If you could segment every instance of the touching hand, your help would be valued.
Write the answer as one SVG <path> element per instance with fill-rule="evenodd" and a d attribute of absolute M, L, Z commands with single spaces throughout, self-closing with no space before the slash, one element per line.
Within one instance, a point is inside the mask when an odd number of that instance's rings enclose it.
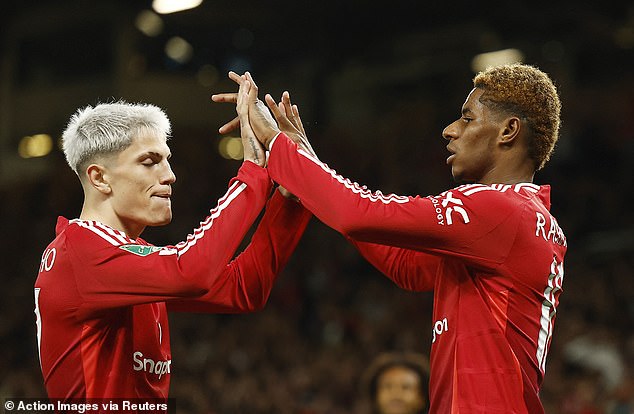
<path fill-rule="evenodd" d="M 317 158 L 316 154 L 307 138 L 297 105 L 292 105 L 290 99 L 290 95 L 286 90 L 282 95 L 281 101 L 278 105 L 268 93 L 265 97 L 266 102 L 276 120 L 281 131 L 285 133 L 289 138 L 310 154 Z"/>
<path fill-rule="evenodd" d="M 228 77 L 241 87 L 245 82 L 249 82 L 248 103 L 244 102 L 244 106 L 248 106 L 249 114 L 249 121 L 257 139 L 261 142 L 268 148 L 268 144 L 279 132 L 277 125 L 266 106 L 258 98 L 258 88 L 249 72 L 241 76 L 230 70 Z M 238 104 L 238 93 L 222 93 L 212 95 L 213 102 L 225 102 Z M 224 134 L 228 133 L 236 129 L 241 124 L 239 116 L 224 124 L 219 129 L 219 133 Z"/>
<path fill-rule="evenodd" d="M 247 102 L 249 98 L 249 90 L 251 86 L 249 82 L 243 79 L 240 85 L 236 98 L 236 110 L 238 114 L 238 119 L 240 127 L 244 156 L 245 161 L 251 161 L 260 166 L 264 167 L 266 159 L 265 151 L 262 145 L 257 139 L 249 121 L 249 112 Z"/>
<path fill-rule="evenodd" d="M 249 72 L 246 72 L 244 76 L 249 85 L 248 97 L 248 108 L 249 122 L 258 140 L 268 149 L 270 143 L 280 131 L 279 127 L 264 103 L 258 99 L 258 88 Z M 247 104 L 244 100 L 243 104 Z"/>
<path fill-rule="evenodd" d="M 221 93 L 219 94 L 213 94 L 211 98 L 213 102 L 226 103 L 230 103 L 237 104 L 237 93 Z M 237 116 L 219 128 L 219 134 L 227 134 L 237 129 L 240 125 L 239 116 Z M 244 78 L 232 71 L 228 72 L 228 77 L 235 82 L 239 86 L 244 82 Z"/>

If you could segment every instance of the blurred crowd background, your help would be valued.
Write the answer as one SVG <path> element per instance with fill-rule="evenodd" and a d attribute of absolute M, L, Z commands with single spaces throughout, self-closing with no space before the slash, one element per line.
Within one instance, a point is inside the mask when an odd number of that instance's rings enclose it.
<path fill-rule="evenodd" d="M 33 287 L 43 249 L 53 239 L 56 216 L 78 217 L 83 197 L 76 177 L 66 165 L 57 142 L 71 114 L 80 106 L 119 99 L 154 103 L 164 108 L 173 122 L 172 163 L 178 179 L 174 186 L 174 221 L 168 227 L 148 230 L 143 237 L 154 244 L 173 244 L 183 239 L 213 207 L 240 164 L 231 138 L 218 136 L 216 129 L 236 112 L 230 105 L 211 104 L 210 94 L 236 89 L 226 78 L 227 71 L 252 71 L 262 91 L 278 96 L 287 89 L 299 107 L 312 144 L 319 156 L 343 175 L 385 193 L 429 195 L 452 187 L 441 130 L 457 117 L 483 53 L 502 50 L 549 73 L 558 86 L 564 106 L 560 143 L 550 164 L 536 176 L 536 184 L 552 184 L 552 211 L 567 235 L 569 245 L 561 300 L 541 396 L 548 414 L 628 414 L 634 412 L 634 162 L 634 3 L 628 1 L 587 4 L 565 1 L 542 5 L 512 0 L 489 7 L 479 3 L 403 1 L 246 1 L 206 0 L 196 9 L 163 15 L 152 12 L 150 1 L 11 0 L 4 3 L 0 24 L 0 202 L 2 298 L 0 302 L 0 398 L 45 397 L 38 361 L 33 308 Z M 417 351 L 428 355 L 431 339 L 432 294 L 402 291 L 367 264 L 342 237 L 314 218 L 291 261 L 277 281 L 266 309 L 251 315 L 171 315 L 173 362 L 171 396 L 176 399 L 179 413 L 369 413 L 371 405 L 361 379 L 374 357 L 385 351 Z"/>

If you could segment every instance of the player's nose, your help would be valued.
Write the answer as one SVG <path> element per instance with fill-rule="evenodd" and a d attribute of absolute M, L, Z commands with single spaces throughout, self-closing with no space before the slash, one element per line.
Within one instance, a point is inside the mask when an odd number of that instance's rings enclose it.
<path fill-rule="evenodd" d="M 166 161 L 161 178 L 161 184 L 173 184 L 176 180 L 176 176 L 172 169 L 170 164 Z"/>
<path fill-rule="evenodd" d="M 449 140 L 456 139 L 458 136 L 458 132 L 456 126 L 456 122 L 458 121 L 454 121 L 446 127 L 444 129 L 442 133 L 443 138 L 447 140 Z"/>

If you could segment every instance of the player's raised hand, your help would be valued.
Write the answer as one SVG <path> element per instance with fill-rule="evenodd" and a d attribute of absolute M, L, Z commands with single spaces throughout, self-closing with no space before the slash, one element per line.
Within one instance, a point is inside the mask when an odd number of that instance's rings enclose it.
<path fill-rule="evenodd" d="M 305 134 L 301 120 L 297 108 L 293 112 L 293 106 L 290 102 L 290 96 L 288 92 L 284 92 L 281 103 L 277 104 L 270 94 L 265 95 L 265 99 L 266 103 L 276 120 L 280 130 L 303 149 L 312 155 L 316 157 L 316 155 Z"/>
<path fill-rule="evenodd" d="M 230 103 L 237 104 L 237 97 L 238 93 L 233 93 L 221 93 L 212 95 L 211 99 L 215 102 L 222 103 Z M 226 134 L 231 132 L 237 129 L 240 125 L 240 121 L 238 115 L 236 117 L 219 128 L 219 133 Z M 242 84 L 245 79 L 236 73 L 232 71 L 228 72 L 228 77 L 232 80 L 239 86 Z"/>
<path fill-rule="evenodd" d="M 260 142 L 258 141 L 252 128 L 249 122 L 249 111 L 247 102 L 249 98 L 249 91 L 251 87 L 251 83 L 243 79 L 240 85 L 236 98 L 236 110 L 238 114 L 238 119 L 240 127 L 242 143 L 243 145 L 244 161 L 250 160 L 260 166 L 265 166 L 266 157 L 264 148 Z"/>
<path fill-rule="evenodd" d="M 287 134 L 294 134 L 299 133 L 301 136 L 301 145 L 311 154 L 316 157 L 316 154 L 307 138 L 307 135 L 300 116 L 298 106 L 291 103 L 289 91 L 284 91 L 280 101 L 277 105 L 279 109 L 279 113 L 273 112 L 276 119 L 281 130 Z M 283 114 L 295 129 L 289 127 L 289 131 L 285 129 L 286 121 L 281 116 L 277 116 L 276 114 L 281 115 Z"/>
<path fill-rule="evenodd" d="M 297 105 L 293 105 L 290 99 L 290 95 L 288 91 L 284 91 L 278 104 L 280 111 L 284 113 L 289 120 L 294 126 L 297 129 L 304 135 L 306 135 L 303 124 L 299 115 L 299 111 Z"/>
<path fill-rule="evenodd" d="M 244 80 L 249 83 L 248 101 L 243 99 L 239 105 L 248 105 L 248 110 L 249 122 L 258 140 L 267 148 L 272 140 L 280 131 L 278 125 L 265 104 L 258 99 L 258 88 L 250 73 L 246 71 Z"/>

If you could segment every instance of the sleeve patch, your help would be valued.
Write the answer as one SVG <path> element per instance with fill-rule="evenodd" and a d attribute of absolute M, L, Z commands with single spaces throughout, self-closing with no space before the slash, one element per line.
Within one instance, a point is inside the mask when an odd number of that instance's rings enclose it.
<path fill-rule="evenodd" d="M 163 249 L 162 247 L 133 244 L 123 245 L 119 246 L 120 249 L 125 250 L 136 255 L 144 257 L 149 255 L 160 251 Z"/>

